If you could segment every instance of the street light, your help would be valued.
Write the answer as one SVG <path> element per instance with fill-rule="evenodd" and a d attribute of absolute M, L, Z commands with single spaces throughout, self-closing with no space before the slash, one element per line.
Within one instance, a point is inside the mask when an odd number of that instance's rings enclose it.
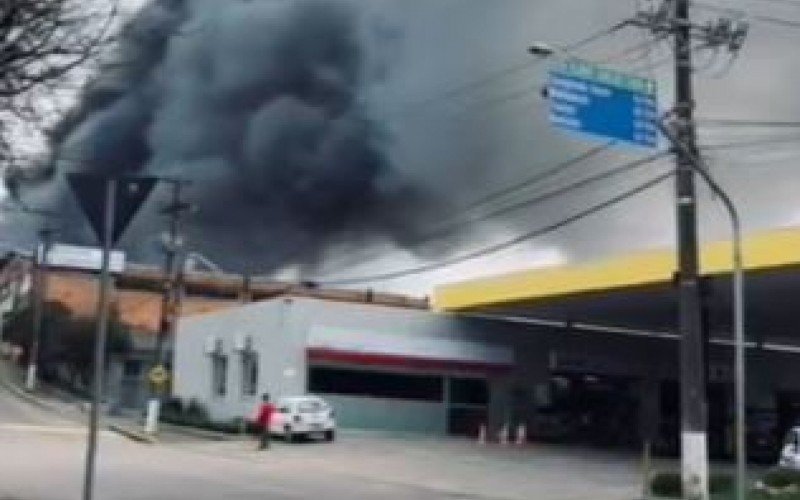
<path fill-rule="evenodd" d="M 539 41 L 533 43 L 528 49 L 529 53 L 535 56 L 545 58 L 550 57 L 554 55 L 558 52 L 566 52 L 561 49 L 557 49 L 551 45 L 544 42 Z"/>
<path fill-rule="evenodd" d="M 727 193 L 710 174 L 702 159 L 688 148 L 673 131 L 672 123 L 664 122 L 672 117 L 668 113 L 664 119 L 658 121 L 658 126 L 673 146 L 682 150 L 687 157 L 691 159 L 690 167 L 701 177 L 722 202 L 729 216 L 732 229 L 732 265 L 733 307 L 735 386 L 735 428 L 736 450 L 736 499 L 743 500 L 746 492 L 746 428 L 745 383 L 745 327 L 744 304 L 744 280 L 740 218 L 735 205 Z"/>
<path fill-rule="evenodd" d="M 736 461 L 736 499 L 744 499 L 746 487 L 746 417 L 745 394 L 744 284 L 741 241 L 741 226 L 739 214 L 731 198 L 709 173 L 701 158 L 688 147 L 673 130 L 674 120 L 671 112 L 662 119 L 657 121 L 657 125 L 663 134 L 670 142 L 674 148 L 688 158 L 690 168 L 701 177 L 722 202 L 729 216 L 732 229 L 732 265 L 733 313 L 735 373 L 734 379 L 735 391 Z M 536 42 L 528 48 L 528 52 L 538 57 L 547 58 L 568 53 L 564 50 L 542 42 Z M 747 31 L 745 26 L 738 31 L 736 37 L 742 38 Z M 649 451 L 645 444 L 645 461 L 649 460 Z M 547 98 L 547 87 L 543 91 L 543 95 Z M 666 121 L 673 118 L 672 122 Z"/>

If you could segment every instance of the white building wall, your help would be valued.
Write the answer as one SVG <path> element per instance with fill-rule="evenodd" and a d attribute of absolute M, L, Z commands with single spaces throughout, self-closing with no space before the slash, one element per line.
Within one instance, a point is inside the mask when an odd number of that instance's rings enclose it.
<path fill-rule="evenodd" d="M 276 398 L 286 395 L 302 394 L 305 390 L 304 355 L 303 339 L 296 336 L 292 321 L 288 316 L 284 301 L 280 299 L 249 304 L 213 313 L 181 319 L 178 325 L 174 358 L 175 375 L 173 393 L 184 400 L 196 399 L 206 405 L 212 418 L 216 420 L 225 420 L 251 415 L 259 402 L 262 393 L 267 392 Z M 242 378 L 241 355 L 235 351 L 236 336 L 252 336 L 252 349 L 258 354 L 259 364 L 258 390 L 254 396 L 245 396 L 242 392 Z M 228 357 L 227 391 L 224 396 L 213 395 L 211 357 L 205 352 L 209 339 L 218 339 L 222 341 L 222 353 Z"/>
<path fill-rule="evenodd" d="M 287 297 L 245 305 L 234 309 L 181 319 L 176 339 L 174 394 L 185 400 L 194 398 L 206 404 L 212 417 L 219 421 L 250 415 L 258 402 L 258 397 L 243 397 L 241 393 L 241 358 L 232 350 L 236 335 L 252 335 L 254 349 L 260 356 L 259 394 L 266 391 L 276 397 L 305 394 L 307 386 L 307 369 L 306 348 L 312 336 L 347 335 L 348 341 L 358 344 L 360 337 L 366 344 L 378 339 L 391 352 L 392 343 L 410 348 L 419 348 L 418 339 L 428 339 L 436 348 L 449 351 L 438 354 L 447 357 L 473 359 L 485 344 L 487 356 L 504 357 L 497 349 L 503 343 L 492 339 L 497 329 L 487 328 L 485 322 L 471 322 L 426 311 L 367 304 L 357 304 L 305 298 Z M 343 395 L 326 395 L 338 413 L 340 422 L 362 428 L 384 428 L 439 433 L 447 432 L 447 403 L 366 398 Z M 208 337 L 222 338 L 222 352 L 228 356 L 228 391 L 224 398 L 212 395 L 211 358 L 204 352 Z M 454 371 L 444 374 L 439 370 L 435 375 L 476 376 L 472 373 Z M 491 397 L 491 403 L 507 405 L 507 397 Z M 490 387 L 505 388 L 508 384 L 498 384 L 496 378 L 490 381 Z M 494 415 L 506 415 L 507 409 L 490 412 Z"/>

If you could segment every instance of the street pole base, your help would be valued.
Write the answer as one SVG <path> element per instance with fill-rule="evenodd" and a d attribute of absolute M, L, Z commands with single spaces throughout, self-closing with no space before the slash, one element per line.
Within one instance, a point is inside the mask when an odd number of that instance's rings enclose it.
<path fill-rule="evenodd" d="M 681 452 L 682 482 L 684 498 L 691 500 L 708 500 L 709 496 L 708 481 L 708 461 L 707 436 L 705 432 L 684 431 L 681 435 Z"/>
<path fill-rule="evenodd" d="M 154 435 L 158 433 L 158 426 L 161 402 L 159 398 L 153 398 L 148 401 L 145 425 L 145 434 Z"/>
<path fill-rule="evenodd" d="M 36 389 L 37 365 L 32 363 L 28 365 L 25 387 L 27 391 L 33 391 Z"/>

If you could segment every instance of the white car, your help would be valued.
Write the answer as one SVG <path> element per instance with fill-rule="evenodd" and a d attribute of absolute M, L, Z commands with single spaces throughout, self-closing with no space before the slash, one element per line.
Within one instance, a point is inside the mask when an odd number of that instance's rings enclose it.
<path fill-rule="evenodd" d="M 321 398 L 314 396 L 284 397 L 277 402 L 276 411 L 270 423 L 270 434 L 281 436 L 288 442 L 294 442 L 304 438 L 309 438 L 323 439 L 330 442 L 335 439 L 336 426 L 333 409 Z"/>

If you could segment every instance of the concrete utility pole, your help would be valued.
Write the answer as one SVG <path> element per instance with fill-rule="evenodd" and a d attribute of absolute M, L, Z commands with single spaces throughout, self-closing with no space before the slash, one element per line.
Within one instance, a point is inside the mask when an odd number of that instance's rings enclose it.
<path fill-rule="evenodd" d="M 53 229 L 45 228 L 40 231 L 40 241 L 34 254 L 33 271 L 33 309 L 32 336 L 25 387 L 29 391 L 36 390 L 41 339 L 44 321 L 44 309 L 47 291 L 47 266 L 48 256 L 52 243 Z"/>
<path fill-rule="evenodd" d="M 702 329 L 701 315 L 695 177 L 692 158 L 679 148 L 676 152 L 676 209 L 678 256 L 677 284 L 679 291 L 679 331 L 682 337 L 680 344 L 681 443 L 682 471 L 682 480 L 684 491 L 688 498 L 708 498 L 707 404 L 704 335 Z M 696 134 L 693 121 L 694 101 L 692 83 L 692 52 L 689 19 L 689 0 L 675 0 L 675 107 L 677 136 L 686 149 L 697 157 Z"/>
<path fill-rule="evenodd" d="M 683 146 L 674 149 L 676 157 L 676 208 L 678 260 L 677 282 L 679 298 L 680 365 L 681 425 L 681 464 L 683 491 L 685 496 L 692 499 L 708 499 L 708 481 L 707 413 L 705 343 L 701 313 L 695 173 L 696 165 L 700 157 L 693 117 L 695 106 L 692 82 L 692 39 L 700 38 L 709 46 L 727 46 L 731 52 L 738 52 L 749 28 L 743 23 L 735 24 L 726 19 L 721 19 L 715 24 L 700 26 L 691 23 L 689 12 L 690 0 L 665 0 L 663 7 L 656 12 L 639 12 L 630 23 L 647 29 L 658 35 L 672 35 L 674 39 L 675 61 L 675 96 L 673 128 L 676 142 Z"/>
<path fill-rule="evenodd" d="M 182 267 L 179 262 L 180 232 L 183 213 L 191 208 L 190 204 L 182 200 L 182 189 L 184 182 L 177 180 L 170 180 L 172 191 L 172 199 L 169 205 L 162 209 L 161 213 L 169 217 L 169 241 L 166 247 L 166 256 L 164 270 L 164 286 L 162 298 L 161 317 L 154 356 L 154 365 L 165 364 L 165 349 L 166 339 L 173 334 L 176 307 L 180 299 L 180 292 L 177 285 L 182 276 Z"/>
<path fill-rule="evenodd" d="M 162 181 L 170 183 L 172 188 L 172 198 L 170 204 L 162 209 L 161 213 L 169 217 L 169 241 L 166 245 L 166 254 L 164 272 L 164 282 L 161 307 L 161 315 L 154 353 L 153 362 L 153 369 L 163 368 L 168 361 L 165 346 L 168 338 L 174 338 L 177 316 L 180 305 L 183 273 L 183 266 L 180 257 L 180 233 L 183 213 L 191 209 L 191 205 L 182 200 L 182 189 L 186 182 L 176 179 L 162 179 Z M 147 415 L 145 428 L 146 432 L 153 434 L 157 432 L 157 425 L 160 413 L 161 395 L 154 391 L 147 407 Z"/>

